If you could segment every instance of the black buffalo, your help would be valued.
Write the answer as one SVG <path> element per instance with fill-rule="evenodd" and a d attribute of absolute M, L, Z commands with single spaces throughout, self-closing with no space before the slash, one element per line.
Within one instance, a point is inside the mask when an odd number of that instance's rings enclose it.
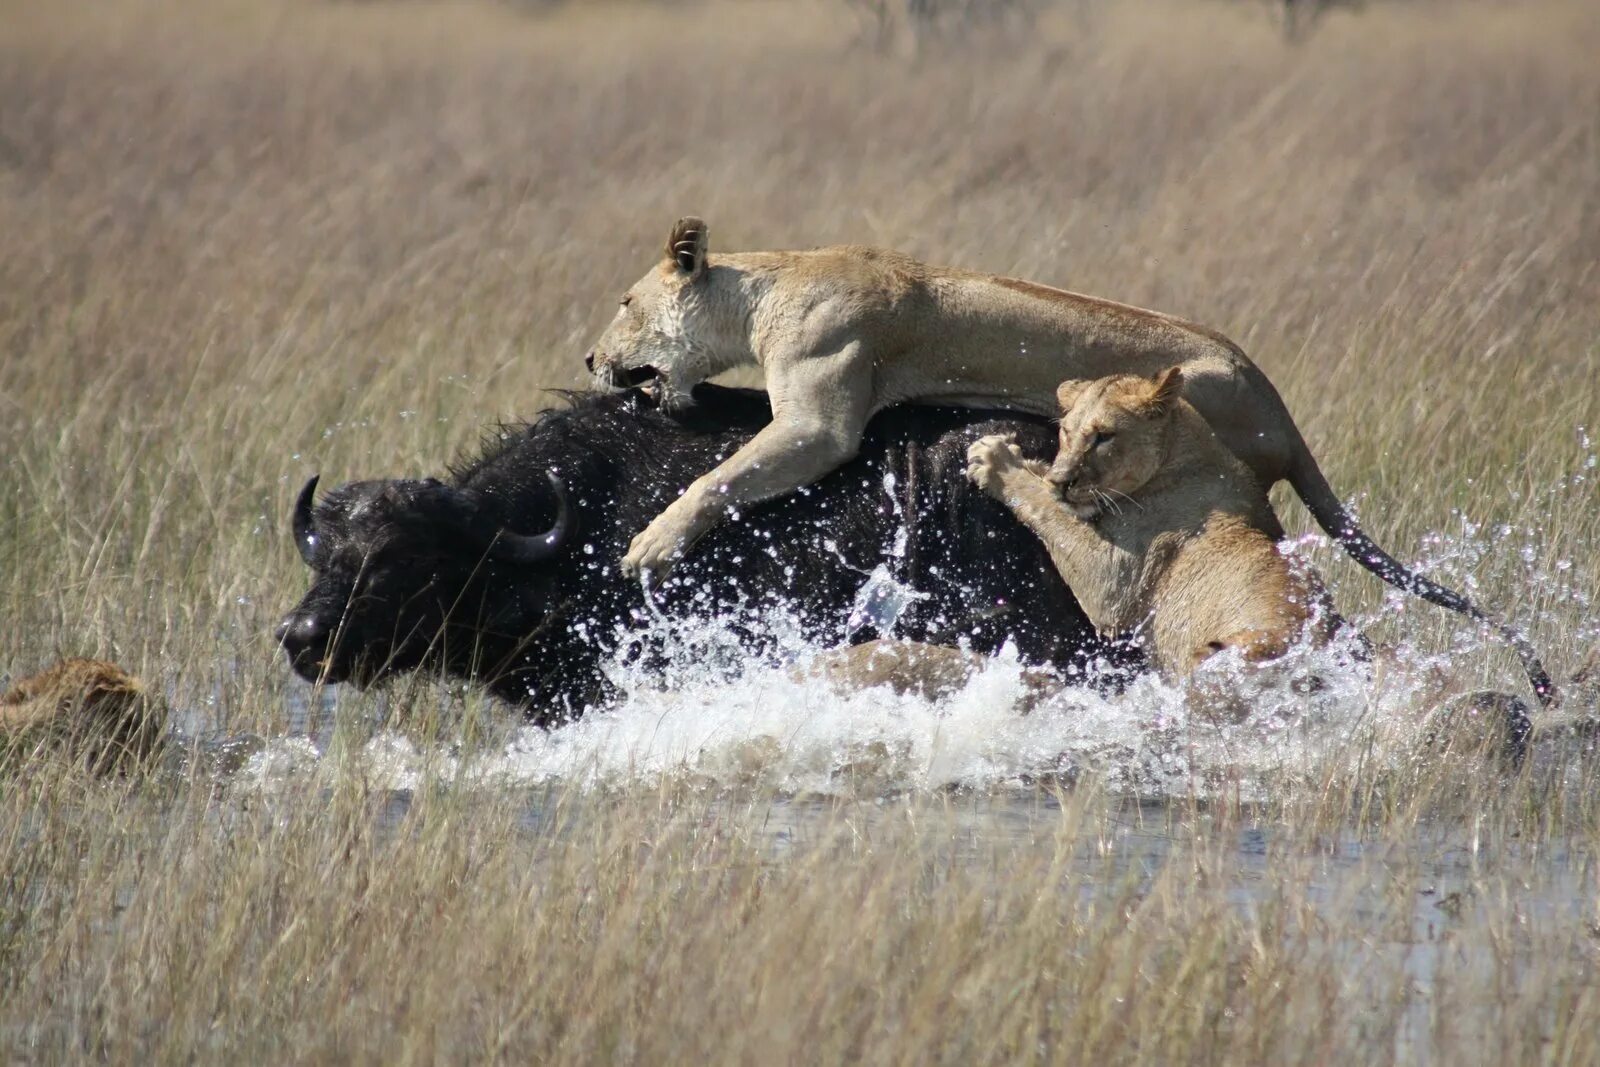
<path fill-rule="evenodd" d="M 966 447 L 983 433 L 1014 432 L 1025 453 L 1048 460 L 1056 447 L 1053 423 L 1020 415 L 923 407 L 891 410 L 873 420 L 855 460 L 797 494 L 754 507 L 717 526 L 649 597 L 617 567 L 629 540 L 697 475 L 744 444 L 771 416 L 765 393 L 701 386 L 690 411 L 665 415 L 641 393 L 578 394 L 530 424 L 500 431 L 477 460 L 453 470 L 447 479 L 364 481 L 343 485 L 314 505 L 315 478 L 305 487 L 295 508 L 294 537 L 314 576 L 312 588 L 280 624 L 277 635 L 297 673 L 308 679 L 365 684 L 418 668 L 480 681 L 539 723 L 567 719 L 607 694 L 600 664 L 608 655 L 660 654 L 646 639 L 650 614 L 723 613 L 758 652 L 776 604 L 814 640 L 830 644 L 878 635 L 868 625 L 851 632 L 846 620 L 869 573 L 884 565 L 895 581 L 926 595 L 907 604 L 895 631 L 902 636 L 945 644 L 963 640 L 984 653 L 1014 639 L 1024 659 L 1075 673 L 1097 664 L 1108 678 L 1133 665 L 1134 653 L 1098 638 L 1037 539 L 964 477 Z"/>

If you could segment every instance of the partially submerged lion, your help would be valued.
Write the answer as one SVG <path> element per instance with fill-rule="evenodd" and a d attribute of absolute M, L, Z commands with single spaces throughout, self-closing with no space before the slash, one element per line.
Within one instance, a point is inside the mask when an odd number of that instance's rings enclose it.
<path fill-rule="evenodd" d="M 137 679 L 112 663 L 88 658 L 66 658 L 33 675 L 18 680 L 0 698 L 0 760 L 55 756 L 81 762 L 91 773 L 102 774 L 144 766 L 161 748 L 166 734 L 167 710 L 164 702 Z"/>

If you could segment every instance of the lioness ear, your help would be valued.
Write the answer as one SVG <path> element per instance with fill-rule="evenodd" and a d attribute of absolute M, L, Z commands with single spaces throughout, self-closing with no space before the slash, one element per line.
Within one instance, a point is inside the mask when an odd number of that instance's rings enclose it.
<path fill-rule="evenodd" d="M 1091 383 L 1087 380 L 1069 379 L 1061 383 L 1056 389 L 1056 397 L 1061 413 L 1065 414 L 1071 411 L 1086 388 Z"/>
<path fill-rule="evenodd" d="M 1182 371 L 1180 366 L 1172 366 L 1154 378 L 1151 391 L 1144 405 L 1150 415 L 1162 414 L 1168 411 L 1178 396 L 1182 386 Z"/>
<path fill-rule="evenodd" d="M 706 223 L 698 217 L 683 217 L 674 225 L 667 241 L 667 257 L 682 273 L 692 276 L 698 276 L 705 268 L 708 243 L 708 229 Z"/>

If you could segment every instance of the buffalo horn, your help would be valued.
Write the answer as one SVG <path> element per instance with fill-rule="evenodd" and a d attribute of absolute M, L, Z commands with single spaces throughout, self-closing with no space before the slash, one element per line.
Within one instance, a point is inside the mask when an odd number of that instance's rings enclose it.
<path fill-rule="evenodd" d="M 315 475 L 309 479 L 300 492 L 293 513 L 293 532 L 297 549 L 302 559 L 310 566 L 313 559 L 313 546 L 315 534 L 313 522 L 313 504 L 315 491 L 320 477 Z"/>
<path fill-rule="evenodd" d="M 541 535 L 521 535 L 502 530 L 489 550 L 490 557 L 501 562 L 528 564 L 546 561 L 559 553 L 573 533 L 576 525 L 564 484 L 554 472 L 546 472 L 556 496 L 557 515 L 551 528 Z"/>

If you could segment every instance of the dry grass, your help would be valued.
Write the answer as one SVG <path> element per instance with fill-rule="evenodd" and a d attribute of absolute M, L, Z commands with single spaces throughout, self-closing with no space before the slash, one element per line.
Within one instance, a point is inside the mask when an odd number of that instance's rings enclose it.
<path fill-rule="evenodd" d="M 217 805 L 202 788 L 83 795 L 80 781 L 37 779 L 3 807 L 0 922 L 1 1038 L 22 1059 L 428 1062 L 1130 1062 L 1171 1063 L 1594 1062 L 1600 995 L 1592 855 L 1552 841 L 1518 805 L 1550 794 L 1520 787 L 1462 824 L 1359 838 L 1219 809 L 1115 807 L 1086 787 L 1057 804 L 974 797 L 838 804 L 815 810 L 763 798 L 719 802 L 675 789 L 602 800 L 422 789 L 409 798 L 369 790 L 348 770 L 330 772 L 324 789 Z"/>
<path fill-rule="evenodd" d="M 139 0 L 80 6 L 0 1 L 0 667 L 21 673 L 61 653 L 108 656 L 158 682 L 193 729 L 281 729 L 291 682 L 268 633 L 302 587 L 284 516 L 301 480 L 436 472 L 493 418 L 530 414 L 545 387 L 575 384 L 585 344 L 679 213 L 707 215 L 715 249 L 865 241 L 1174 310 L 1228 331 L 1274 376 L 1340 491 L 1355 495 L 1378 539 L 1526 626 L 1560 675 L 1594 645 L 1600 504 L 1581 426 L 1600 437 L 1600 19 L 1588 3 L 1396 5 L 1330 16 L 1306 47 L 1286 48 L 1263 11 L 1244 6 L 1066 5 L 1026 41 L 892 61 L 850 47 L 851 21 L 826 4 L 576 5 L 548 18 L 492 5 Z M 430 774 L 398 818 L 336 750 L 312 795 L 217 801 L 202 781 L 126 790 L 48 768 L 0 784 L 0 1045 L 12 1059 L 258 1059 L 994 1060 L 1595 1062 L 1595 781 L 1587 765 L 1544 769 L 1507 788 L 1456 765 L 1401 779 L 1369 773 L 1356 753 L 1285 793 L 1271 811 L 1125 808 L 1083 788 L 1003 840 L 969 827 L 983 797 L 829 808 L 780 849 L 760 831 L 775 802 L 665 793 L 597 800 L 448 791 Z M 1421 605 L 1387 615 L 1386 631 L 1444 647 L 1461 628 Z M 1341 604 L 1358 611 L 1378 603 L 1377 583 L 1323 553 Z M 1503 687 L 1517 676 L 1507 655 L 1479 668 Z"/>

